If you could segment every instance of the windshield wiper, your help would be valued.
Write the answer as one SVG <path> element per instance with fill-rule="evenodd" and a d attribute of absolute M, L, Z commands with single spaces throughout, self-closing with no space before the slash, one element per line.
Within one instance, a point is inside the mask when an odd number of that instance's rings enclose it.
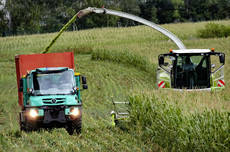
<path fill-rule="evenodd" d="M 71 93 L 61 94 L 57 93 L 59 94 L 34 94 L 34 96 L 46 96 L 59 95 L 73 95 Z"/>

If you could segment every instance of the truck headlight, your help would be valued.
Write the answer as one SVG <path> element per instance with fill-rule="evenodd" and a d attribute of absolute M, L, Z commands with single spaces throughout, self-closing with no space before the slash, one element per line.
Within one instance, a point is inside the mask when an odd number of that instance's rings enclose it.
<path fill-rule="evenodd" d="M 70 109 L 70 115 L 76 117 L 80 115 L 80 109 L 74 107 Z"/>
<path fill-rule="evenodd" d="M 38 110 L 34 109 L 30 109 L 29 112 L 29 116 L 32 118 L 36 118 L 38 115 Z"/>

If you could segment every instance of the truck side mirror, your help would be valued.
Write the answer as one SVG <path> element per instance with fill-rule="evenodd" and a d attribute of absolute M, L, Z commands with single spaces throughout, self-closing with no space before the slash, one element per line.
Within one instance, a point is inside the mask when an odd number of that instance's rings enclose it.
<path fill-rule="evenodd" d="M 34 91 L 32 88 L 31 88 L 27 90 L 27 92 L 29 95 L 33 95 Z"/>
<path fill-rule="evenodd" d="M 82 76 L 82 82 L 83 86 L 85 84 L 87 84 L 86 77 L 84 76 Z"/>
<path fill-rule="evenodd" d="M 88 89 L 87 81 L 85 76 L 82 76 L 82 79 L 83 89 Z"/>
<path fill-rule="evenodd" d="M 83 89 L 88 89 L 88 85 L 87 84 L 83 84 Z"/>
<path fill-rule="evenodd" d="M 164 63 L 164 56 L 160 56 L 159 59 L 159 65 L 163 65 Z"/>
<path fill-rule="evenodd" d="M 20 79 L 19 86 L 19 92 L 23 92 L 23 79 Z"/>
<path fill-rule="evenodd" d="M 220 63 L 224 64 L 225 62 L 225 55 L 224 54 L 220 54 L 219 59 Z"/>

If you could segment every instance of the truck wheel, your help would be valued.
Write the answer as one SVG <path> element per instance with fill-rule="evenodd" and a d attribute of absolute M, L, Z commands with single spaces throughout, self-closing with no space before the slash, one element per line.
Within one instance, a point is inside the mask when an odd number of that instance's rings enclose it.
<path fill-rule="evenodd" d="M 74 120 L 68 124 L 66 129 L 69 134 L 69 135 L 73 135 L 74 133 L 75 130 L 78 135 L 79 133 L 80 135 L 81 131 L 82 126 L 81 128 L 82 120 L 81 118 L 78 119 Z"/>
<path fill-rule="evenodd" d="M 32 131 L 37 130 L 37 123 L 35 122 L 31 122 L 26 119 L 27 118 L 23 116 L 23 113 L 20 113 L 19 116 L 19 120 L 20 130 L 23 131 L 28 132 Z M 24 119 L 24 121 L 21 120 Z"/>
<path fill-rule="evenodd" d="M 36 123 L 35 122 L 33 123 L 25 121 L 26 122 L 22 122 L 20 118 L 20 123 L 19 121 L 20 126 L 20 130 L 23 131 L 28 132 L 33 131 L 37 129 Z"/>
<path fill-rule="evenodd" d="M 22 131 L 26 131 L 26 128 L 23 122 L 20 121 L 19 125 L 20 123 L 20 130 Z"/>
<path fill-rule="evenodd" d="M 81 133 L 82 125 L 82 119 L 80 118 L 78 119 L 74 121 L 73 120 L 74 129 L 78 135 L 79 134 Z"/>
<path fill-rule="evenodd" d="M 21 119 L 21 117 L 22 113 L 19 113 L 19 123 L 20 129 L 21 131 L 25 131 L 25 127 Z"/>
<path fill-rule="evenodd" d="M 72 128 L 72 123 L 69 123 L 66 127 L 66 131 L 70 134 L 68 135 L 73 135 L 74 131 L 73 126 Z"/>
<path fill-rule="evenodd" d="M 22 122 L 20 125 L 21 131 L 29 132 L 37 130 L 37 129 L 36 125 L 29 122 Z"/>

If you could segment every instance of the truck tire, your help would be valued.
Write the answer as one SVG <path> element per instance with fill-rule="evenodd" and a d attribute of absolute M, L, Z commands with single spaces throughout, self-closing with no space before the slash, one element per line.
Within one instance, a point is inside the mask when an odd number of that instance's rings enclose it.
<path fill-rule="evenodd" d="M 23 122 L 20 120 L 19 124 L 20 126 L 20 130 L 22 131 L 26 131 L 26 128 Z"/>
<path fill-rule="evenodd" d="M 37 130 L 37 128 L 35 124 L 31 124 L 30 122 L 22 122 L 21 121 L 20 126 L 21 131 L 29 132 Z"/>
<path fill-rule="evenodd" d="M 77 121 L 73 121 L 74 129 L 78 135 L 79 134 L 81 133 L 82 125 L 82 120 L 80 117 Z"/>
<path fill-rule="evenodd" d="M 24 123 L 21 119 L 21 117 L 19 114 L 19 120 L 20 130 L 22 131 L 29 132 L 37 129 L 36 124 L 35 122 L 31 123 L 33 122 L 24 121 Z"/>
<path fill-rule="evenodd" d="M 75 134 L 80 134 L 81 133 L 82 123 L 82 119 L 80 118 L 75 120 L 74 120 L 68 124 L 66 129 L 69 134 L 69 135 L 73 135 L 75 131 L 77 133 Z"/>

